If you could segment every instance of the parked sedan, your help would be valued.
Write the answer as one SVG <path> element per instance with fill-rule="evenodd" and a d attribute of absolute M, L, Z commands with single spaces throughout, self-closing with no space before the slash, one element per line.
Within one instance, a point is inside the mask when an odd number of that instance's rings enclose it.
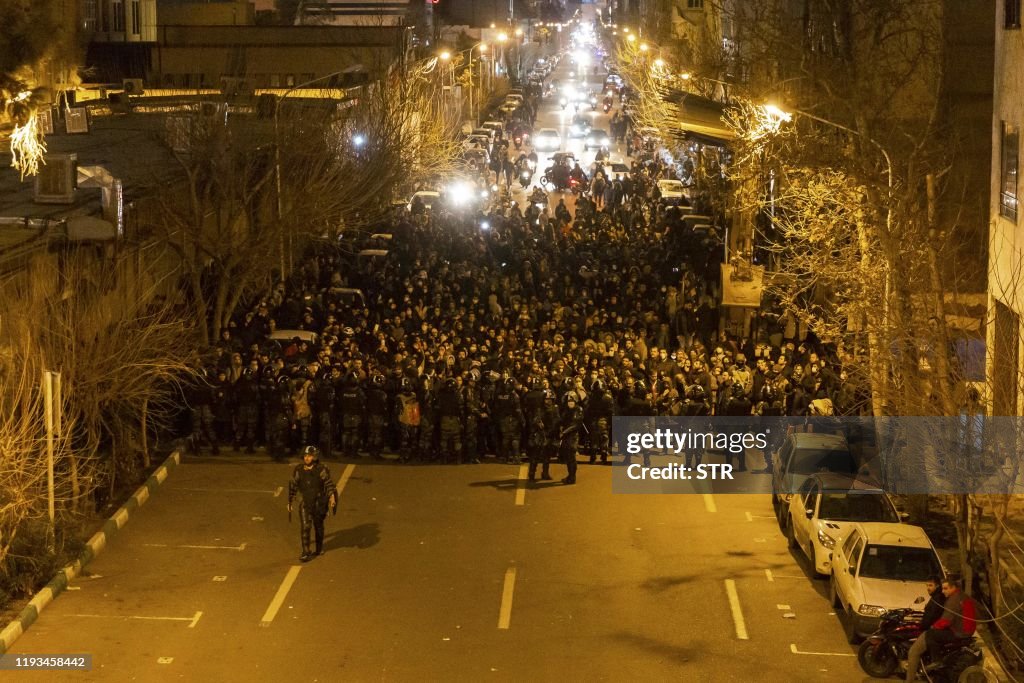
<path fill-rule="evenodd" d="M 845 614 L 844 624 L 848 640 L 852 643 L 876 631 L 882 614 L 889 610 L 904 608 L 922 610 L 927 599 L 926 582 L 930 577 L 944 575 L 943 567 L 925 531 L 921 527 L 899 523 L 859 523 L 853 525 L 845 540 L 834 549 L 830 586 L 830 599 L 839 612 Z"/>
<path fill-rule="evenodd" d="M 686 186 L 680 180 L 663 179 L 657 181 L 657 186 L 661 195 L 662 199 L 670 203 L 680 203 L 685 197 Z"/>
<path fill-rule="evenodd" d="M 816 574 L 827 577 L 831 572 L 833 551 L 837 543 L 841 543 L 854 523 L 863 522 L 899 523 L 901 518 L 886 493 L 874 485 L 846 475 L 818 473 L 807 478 L 790 500 L 789 511 L 786 517 L 786 534 L 791 547 L 798 547 L 810 560 Z"/>

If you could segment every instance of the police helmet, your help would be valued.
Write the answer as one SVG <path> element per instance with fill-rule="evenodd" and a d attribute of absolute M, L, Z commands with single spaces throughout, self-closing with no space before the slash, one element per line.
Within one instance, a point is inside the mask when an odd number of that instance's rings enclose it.
<path fill-rule="evenodd" d="M 690 400 L 701 401 L 705 399 L 706 395 L 704 387 L 698 384 L 695 384 L 688 389 L 687 396 Z"/>
<path fill-rule="evenodd" d="M 407 391 L 412 389 L 412 383 L 410 379 L 406 377 L 401 380 L 400 386 L 403 391 Z"/>
<path fill-rule="evenodd" d="M 647 391 L 647 387 L 645 382 L 641 379 L 635 379 L 633 386 L 633 390 L 636 395 L 644 395 Z"/>
<path fill-rule="evenodd" d="M 554 392 L 550 389 L 546 389 L 544 392 L 544 400 L 547 402 L 552 402 L 552 403 L 556 400 L 556 396 Z"/>
<path fill-rule="evenodd" d="M 565 394 L 564 400 L 567 405 L 572 403 L 577 404 L 579 403 L 579 396 L 574 391 L 570 391 Z"/>
<path fill-rule="evenodd" d="M 320 452 L 318 447 L 313 445 L 309 445 L 304 448 L 303 453 L 303 457 L 309 455 L 313 456 L 314 460 L 319 460 Z"/>
<path fill-rule="evenodd" d="M 377 373 L 373 375 L 372 380 L 373 385 L 380 387 L 384 385 L 386 381 L 385 377 L 381 373 Z"/>
<path fill-rule="evenodd" d="M 591 384 L 590 388 L 592 392 L 597 393 L 601 393 L 604 389 L 604 382 L 600 379 L 595 379 Z"/>
<path fill-rule="evenodd" d="M 444 387 L 449 390 L 453 390 L 457 388 L 457 381 L 453 378 L 448 378 L 445 382 Z"/>

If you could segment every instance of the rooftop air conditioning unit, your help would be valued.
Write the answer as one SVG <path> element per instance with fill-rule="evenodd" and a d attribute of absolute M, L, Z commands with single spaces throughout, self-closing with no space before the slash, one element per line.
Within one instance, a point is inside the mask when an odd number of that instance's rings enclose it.
<path fill-rule="evenodd" d="M 86 107 L 74 107 L 67 110 L 65 116 L 66 131 L 68 134 L 89 133 L 88 113 Z"/>
<path fill-rule="evenodd" d="M 34 198 L 35 203 L 50 204 L 74 204 L 77 185 L 77 154 L 48 154 L 46 158 L 46 164 L 40 167 L 39 174 L 35 177 Z"/>
<path fill-rule="evenodd" d="M 221 92 L 226 98 L 246 97 L 250 97 L 254 95 L 254 86 L 251 80 L 245 78 L 231 77 L 221 77 L 220 81 L 221 85 Z"/>
<path fill-rule="evenodd" d="M 211 123 L 215 122 L 227 125 L 228 108 L 227 103 L 221 102 L 201 102 L 199 110 L 200 119 Z"/>
<path fill-rule="evenodd" d="M 134 96 L 140 96 L 144 94 L 143 80 L 138 78 L 129 78 L 127 79 L 123 79 L 123 90 L 125 95 Z"/>
<path fill-rule="evenodd" d="M 40 133 L 44 135 L 52 135 L 54 132 L 54 115 L 53 108 L 49 106 L 44 107 L 40 107 L 37 112 L 38 123 Z"/>

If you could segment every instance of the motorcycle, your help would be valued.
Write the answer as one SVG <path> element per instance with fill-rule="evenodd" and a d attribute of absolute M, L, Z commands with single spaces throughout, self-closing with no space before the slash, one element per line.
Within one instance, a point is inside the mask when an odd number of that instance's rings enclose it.
<path fill-rule="evenodd" d="M 528 170 L 523 170 L 520 174 L 519 181 L 523 189 L 529 187 L 532 181 L 532 171 Z"/>
<path fill-rule="evenodd" d="M 888 611 L 882 615 L 878 629 L 860 645 L 857 655 L 858 662 L 864 672 L 875 678 L 889 678 L 901 664 L 905 667 L 910 648 L 922 632 L 920 625 L 921 612 L 905 608 Z M 939 667 L 927 670 L 928 679 L 939 683 L 956 683 L 967 668 L 980 665 L 983 656 L 972 637 L 950 643 L 943 648 L 943 657 Z"/>
<path fill-rule="evenodd" d="M 611 103 L 607 102 L 605 102 L 603 106 L 603 113 L 608 114 L 611 108 Z"/>
<path fill-rule="evenodd" d="M 530 202 L 534 204 L 537 208 L 542 209 L 546 208 L 548 201 L 547 193 L 539 188 L 537 188 L 529 197 Z"/>
<path fill-rule="evenodd" d="M 565 97 L 561 97 L 559 101 L 562 110 L 565 110 L 568 104 L 568 99 Z"/>

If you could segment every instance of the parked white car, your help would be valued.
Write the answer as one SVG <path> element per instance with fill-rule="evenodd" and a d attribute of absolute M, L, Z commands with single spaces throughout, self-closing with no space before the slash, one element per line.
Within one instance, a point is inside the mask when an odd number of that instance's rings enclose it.
<path fill-rule="evenodd" d="M 900 523 L 863 523 L 853 525 L 844 541 L 834 549 L 830 585 L 830 599 L 842 617 L 848 639 L 852 644 L 871 634 L 877 629 L 881 616 L 888 610 L 903 608 L 922 610 L 927 600 L 926 582 L 930 576 L 944 576 L 944 570 L 933 546 L 922 527 Z"/>
<path fill-rule="evenodd" d="M 856 460 L 850 451 L 846 438 L 842 435 L 808 432 L 795 432 L 788 434 L 781 448 L 772 455 L 772 503 L 777 506 L 777 512 L 781 523 L 792 495 L 807 476 L 821 471 L 844 474 L 857 474 L 858 468 Z"/>
<path fill-rule="evenodd" d="M 686 187 L 680 180 L 664 179 L 656 181 L 660 193 L 663 200 L 673 203 L 679 203 L 685 196 Z"/>
<path fill-rule="evenodd" d="M 788 515 L 784 518 L 786 535 L 791 547 L 799 548 L 810 561 L 817 575 L 826 577 L 831 573 L 833 552 L 837 543 L 841 543 L 855 523 L 873 522 L 900 523 L 901 517 L 885 492 L 873 484 L 846 475 L 819 473 L 807 478 L 790 500 Z"/>

